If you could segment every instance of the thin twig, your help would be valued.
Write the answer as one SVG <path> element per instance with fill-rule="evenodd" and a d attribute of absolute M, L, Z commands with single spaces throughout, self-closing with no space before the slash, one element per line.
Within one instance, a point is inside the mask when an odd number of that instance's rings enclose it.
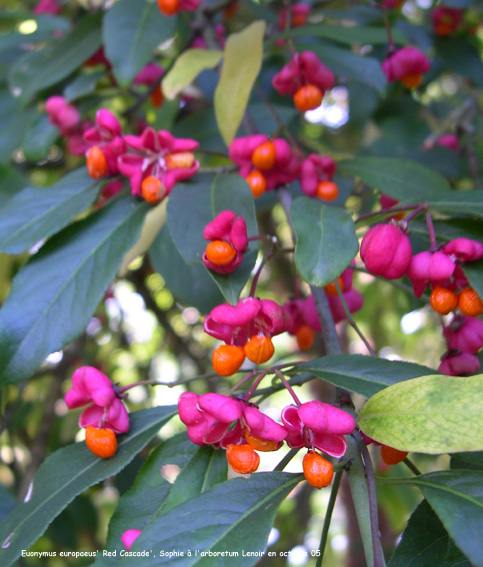
<path fill-rule="evenodd" d="M 291 449 L 283 458 L 277 465 L 274 469 L 274 471 L 282 471 L 292 459 L 293 459 L 300 449 Z"/>
<path fill-rule="evenodd" d="M 348 307 L 339 284 L 337 280 L 334 281 L 337 290 L 338 296 L 341 302 L 343 308 L 346 315 L 347 321 L 360 337 L 366 347 L 368 351 L 371 356 L 376 356 L 376 353 L 356 323 Z"/>
<path fill-rule="evenodd" d="M 299 399 L 295 393 L 293 389 L 280 370 L 275 370 L 275 373 L 279 379 L 280 379 L 287 390 L 288 390 L 296 404 L 300 407 L 301 403 Z"/>
<path fill-rule="evenodd" d="M 362 456 L 366 480 L 367 482 L 369 502 L 369 508 L 371 527 L 374 567 L 386 567 L 379 534 L 379 525 L 376 490 L 374 468 L 373 470 L 372 461 L 362 436 L 357 429 L 351 434 L 356 441 L 357 446 Z"/>
<path fill-rule="evenodd" d="M 321 567 L 328 538 L 329 529 L 335 504 L 337 497 L 343 472 L 343 470 L 340 470 L 335 473 L 330 496 L 324 521 L 319 548 L 320 554 L 317 559 L 315 567 Z"/>
<path fill-rule="evenodd" d="M 414 465 L 410 459 L 406 457 L 403 462 L 416 476 L 420 476 L 422 474 L 420 470 Z"/>

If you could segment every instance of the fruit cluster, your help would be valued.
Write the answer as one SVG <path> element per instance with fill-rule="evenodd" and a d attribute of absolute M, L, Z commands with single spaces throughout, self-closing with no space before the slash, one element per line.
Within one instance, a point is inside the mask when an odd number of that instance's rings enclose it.
<path fill-rule="evenodd" d="M 431 248 L 413 255 L 410 241 L 407 232 L 408 220 L 400 221 L 391 220 L 389 223 L 379 224 L 369 229 L 362 240 L 360 250 L 361 259 L 370 273 L 388 279 L 396 279 L 406 275 L 412 284 L 415 296 L 421 297 L 429 285 L 431 289 L 429 302 L 433 310 L 443 316 L 456 312 L 452 321 L 444 327 L 444 335 L 448 344 L 448 350 L 443 356 L 439 371 L 454 375 L 471 374 L 477 371 L 480 366 L 476 353 L 483 345 L 474 337 L 479 335 L 481 321 L 475 318 L 483 314 L 483 302 L 476 291 L 470 286 L 463 269 L 464 264 L 483 258 L 483 243 L 465 238 L 456 238 L 438 247 L 434 234 L 431 220 L 428 226 L 430 232 L 432 244 Z M 472 328 L 477 329 L 476 333 L 472 333 Z"/>
<path fill-rule="evenodd" d="M 303 468 L 306 479 L 312 485 L 320 488 L 331 483 L 334 465 L 319 454 L 316 450 L 338 459 L 346 453 L 347 445 L 344 435 L 351 434 L 355 427 L 355 421 L 349 413 L 319 401 L 314 401 L 285 407 L 281 415 L 283 426 L 261 412 L 256 405 L 243 398 L 236 399 L 214 393 L 200 395 L 190 392 L 186 392 L 180 396 L 178 403 L 180 420 L 187 426 L 187 434 L 194 443 L 201 446 L 210 445 L 226 449 L 227 462 L 236 473 L 249 474 L 256 471 L 260 463 L 258 452 L 276 451 L 282 446 L 284 439 L 289 447 L 298 449 L 304 447 L 308 449 L 303 461 Z"/>

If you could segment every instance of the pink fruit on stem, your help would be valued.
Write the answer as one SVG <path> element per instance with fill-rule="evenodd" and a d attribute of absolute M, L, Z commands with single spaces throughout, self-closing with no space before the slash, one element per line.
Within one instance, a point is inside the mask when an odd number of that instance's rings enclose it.
<path fill-rule="evenodd" d="M 379 275 L 389 279 L 396 279 L 402 277 L 406 272 L 412 259 L 412 251 L 409 239 L 403 230 L 395 224 L 390 223 L 388 224 L 380 224 L 373 227 L 366 233 L 361 243 L 360 252 L 361 258 L 369 272 L 375 275 Z"/>

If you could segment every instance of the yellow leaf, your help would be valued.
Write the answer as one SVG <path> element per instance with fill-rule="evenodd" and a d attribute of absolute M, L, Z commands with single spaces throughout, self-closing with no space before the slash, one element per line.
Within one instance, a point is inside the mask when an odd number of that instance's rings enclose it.
<path fill-rule="evenodd" d="M 196 77 L 204 70 L 214 68 L 219 62 L 223 56 L 223 52 L 215 50 L 199 49 L 189 49 L 178 57 L 173 67 L 164 78 L 162 82 L 162 88 L 164 96 L 168 99 L 172 100 L 187 86 L 191 84 Z"/>
<path fill-rule="evenodd" d="M 214 103 L 215 113 L 220 133 L 225 142 L 228 146 L 234 138 L 243 118 L 253 85 L 260 71 L 263 57 L 263 40 L 267 22 L 261 21 L 256 21 L 238 33 L 234 33 L 229 36 L 225 46 L 224 59 L 220 80 L 215 91 Z"/>
<path fill-rule="evenodd" d="M 397 383 L 382 390 L 370 398 L 359 414 L 358 423 L 362 431 L 377 442 L 405 451 L 433 454 L 483 450 L 483 375 L 467 377 L 457 377 L 441 375 L 429 375 Z"/>

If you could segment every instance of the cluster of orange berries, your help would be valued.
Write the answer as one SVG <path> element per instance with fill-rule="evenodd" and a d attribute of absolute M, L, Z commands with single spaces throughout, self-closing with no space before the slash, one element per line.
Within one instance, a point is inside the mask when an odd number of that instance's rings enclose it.
<path fill-rule="evenodd" d="M 256 169 L 249 174 L 246 178 L 254 197 L 257 198 L 261 196 L 266 190 L 267 185 L 263 172 L 271 169 L 274 167 L 276 158 L 276 149 L 274 143 L 271 141 L 267 141 L 256 148 L 252 155 L 251 162 Z"/>
<path fill-rule="evenodd" d="M 240 445 L 228 444 L 226 450 L 227 461 L 234 472 L 241 474 L 250 474 L 256 471 L 260 463 L 260 457 L 256 451 L 260 451 L 264 452 L 276 450 L 279 447 L 277 443 L 268 441 L 254 437 L 246 436 L 247 443 Z M 331 484 L 333 477 L 333 464 L 315 451 L 309 450 L 303 459 L 302 463 L 304 476 L 310 485 L 320 489 Z M 269 444 L 274 445 L 273 449 Z"/>
<path fill-rule="evenodd" d="M 432 291 L 430 297 L 430 304 L 434 311 L 442 315 L 446 315 L 458 308 L 462 314 L 473 317 L 477 317 L 483 314 L 483 302 L 477 292 L 471 287 L 467 287 L 457 292 L 451 290 L 440 285 L 436 285 Z"/>
<path fill-rule="evenodd" d="M 225 345 L 221 345 L 214 350 L 212 357 L 213 368 L 220 376 L 230 376 L 236 372 L 244 362 L 245 357 L 256 364 L 262 364 L 270 360 L 274 353 L 274 347 L 270 337 L 263 335 L 253 335 L 244 346 Z"/>

